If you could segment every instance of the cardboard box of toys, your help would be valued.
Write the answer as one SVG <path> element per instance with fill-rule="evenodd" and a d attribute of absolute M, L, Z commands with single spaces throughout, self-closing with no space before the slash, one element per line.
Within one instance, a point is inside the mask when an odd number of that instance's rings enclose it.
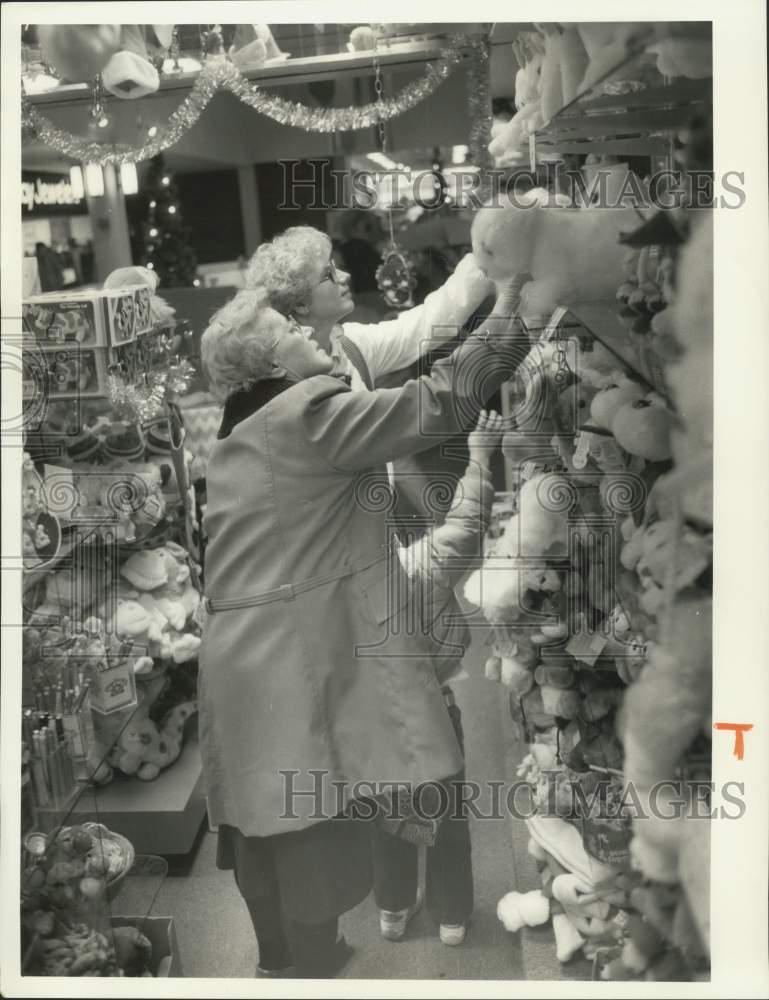
<path fill-rule="evenodd" d="M 147 969 L 152 976 L 160 978 L 183 978 L 183 973 L 178 948 L 173 917 L 159 916 L 140 917 L 136 916 L 111 916 L 111 927 L 134 927 L 151 943 L 151 952 Z M 133 975 L 141 975 L 137 968 Z M 128 970 L 125 975 L 131 975 Z"/>
<path fill-rule="evenodd" d="M 82 289 L 44 293 L 28 297 L 23 301 L 22 312 L 23 329 L 42 346 L 51 348 L 70 346 L 85 348 L 105 348 L 127 343 L 151 329 L 150 289 L 142 284 L 112 289 Z"/>
<path fill-rule="evenodd" d="M 69 399 L 103 396 L 107 394 L 108 352 L 97 348 L 83 348 L 76 344 L 65 344 L 58 348 L 44 348 L 41 344 L 28 341 L 23 346 L 22 398 L 27 401 L 39 397 L 46 400 Z"/>

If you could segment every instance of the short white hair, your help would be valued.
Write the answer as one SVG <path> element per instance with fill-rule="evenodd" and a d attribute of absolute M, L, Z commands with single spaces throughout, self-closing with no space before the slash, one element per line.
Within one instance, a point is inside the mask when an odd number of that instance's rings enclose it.
<path fill-rule="evenodd" d="M 261 245 L 252 256 L 247 268 L 245 282 L 248 289 L 263 290 L 270 306 L 286 316 L 291 315 L 297 306 L 306 304 L 315 288 L 315 271 L 326 264 L 331 255 L 332 245 L 328 235 L 310 226 L 296 226 L 288 229 L 270 242 Z"/>
<path fill-rule="evenodd" d="M 235 391 L 252 386 L 256 382 L 271 376 L 273 369 L 274 349 L 287 321 L 266 302 L 263 292 L 248 289 L 240 291 L 213 316 L 201 339 L 201 360 L 210 385 L 210 391 L 222 403 Z"/>

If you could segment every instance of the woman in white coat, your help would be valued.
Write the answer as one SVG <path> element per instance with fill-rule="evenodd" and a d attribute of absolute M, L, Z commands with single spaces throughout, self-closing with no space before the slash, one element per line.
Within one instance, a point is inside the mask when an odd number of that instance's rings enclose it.
<path fill-rule="evenodd" d="M 332 258 L 332 245 L 328 236 L 313 227 L 297 225 L 259 247 L 251 259 L 246 274 L 246 287 L 264 290 L 271 307 L 309 329 L 320 347 L 330 353 L 336 362 L 334 374 L 352 376 L 352 390 L 372 387 L 382 376 L 407 368 L 427 352 L 455 338 L 462 327 L 487 297 L 494 294 L 494 285 L 479 268 L 472 253 L 466 255 L 442 287 L 428 295 L 423 304 L 402 313 L 394 319 L 372 324 L 342 322 L 354 309 L 349 274 L 335 267 Z"/>

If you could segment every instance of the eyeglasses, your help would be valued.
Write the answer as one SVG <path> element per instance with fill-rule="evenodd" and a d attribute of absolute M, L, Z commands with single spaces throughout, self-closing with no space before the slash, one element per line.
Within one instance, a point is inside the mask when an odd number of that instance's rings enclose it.
<path fill-rule="evenodd" d="M 313 328 L 302 326 L 292 315 L 285 316 L 288 322 L 288 328 L 284 333 L 295 334 L 299 334 L 308 340 L 312 339 L 313 333 Z M 284 335 L 282 332 L 277 338 L 274 343 L 270 346 L 271 353 L 278 347 Z"/>
<path fill-rule="evenodd" d="M 342 283 L 340 274 L 331 260 L 325 269 L 322 271 L 320 280 L 318 284 L 321 284 L 329 280 L 338 285 Z"/>

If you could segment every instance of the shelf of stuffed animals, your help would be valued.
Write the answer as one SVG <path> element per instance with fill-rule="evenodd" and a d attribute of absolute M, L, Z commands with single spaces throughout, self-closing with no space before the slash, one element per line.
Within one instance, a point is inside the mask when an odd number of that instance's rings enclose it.
<path fill-rule="evenodd" d="M 543 810 L 529 822 L 533 853 L 542 867 L 543 891 L 501 901 L 500 918 L 510 930 L 553 920 L 558 955 L 565 960 L 578 950 L 594 957 L 601 979 L 699 979 L 707 974 L 709 947 L 708 875 L 709 825 L 690 815 L 667 822 L 648 808 L 652 789 L 659 782 L 679 782 L 678 795 L 694 796 L 694 782 L 710 778 L 712 513 L 712 218 L 697 212 L 687 241 L 678 246 L 663 288 L 621 289 L 620 297 L 644 318 L 634 336 L 653 339 L 662 368 L 656 388 L 639 369 L 633 342 L 608 305 L 561 308 L 519 371 L 512 428 L 503 439 L 503 453 L 515 472 L 509 515 L 489 547 L 483 567 L 469 580 L 465 595 L 494 627 L 496 642 L 486 673 L 507 685 L 516 728 L 530 750 L 519 771 L 543 801 L 567 811 Z M 587 795 L 602 781 L 615 798 L 633 788 L 633 809 L 611 816 L 569 811 L 575 784 Z M 647 309 L 649 296 L 661 293 L 660 309 Z"/>
<path fill-rule="evenodd" d="M 712 47 L 709 24 L 636 22 L 536 24 L 535 30 L 521 33 L 512 45 L 519 68 L 514 81 L 516 113 L 508 123 L 494 125 L 489 151 L 499 166 L 520 161 L 527 148 L 532 165 L 538 154 L 596 154 L 661 156 L 668 155 L 671 135 L 686 126 L 694 115 L 711 101 L 712 92 Z"/>
<path fill-rule="evenodd" d="M 133 811 L 145 811 L 148 784 L 169 770 L 165 785 L 168 814 L 155 832 L 177 838 L 175 852 L 186 851 L 190 826 L 201 819 L 191 793 L 200 778 L 200 758 L 193 746 L 180 769 L 187 720 L 196 714 L 197 651 L 200 645 L 198 560 L 195 504 L 189 474 L 192 457 L 184 447 L 184 425 L 175 397 L 188 386 L 189 363 L 174 357 L 174 322 L 162 314 L 150 331 L 116 347 L 106 394 L 100 395 L 49 396 L 36 422 L 27 425 L 24 473 L 25 558 L 23 652 L 24 719 L 31 740 L 37 721 L 56 719 L 72 739 L 72 761 L 82 802 L 83 786 L 100 788 L 118 780 L 134 798 Z M 145 823 L 145 842 L 151 851 L 155 818 Z M 189 789 L 184 775 L 196 772 Z M 40 808 L 46 789 L 40 785 Z M 165 313 L 163 302 L 152 304 Z M 178 785 L 176 798 L 168 791 Z"/>

